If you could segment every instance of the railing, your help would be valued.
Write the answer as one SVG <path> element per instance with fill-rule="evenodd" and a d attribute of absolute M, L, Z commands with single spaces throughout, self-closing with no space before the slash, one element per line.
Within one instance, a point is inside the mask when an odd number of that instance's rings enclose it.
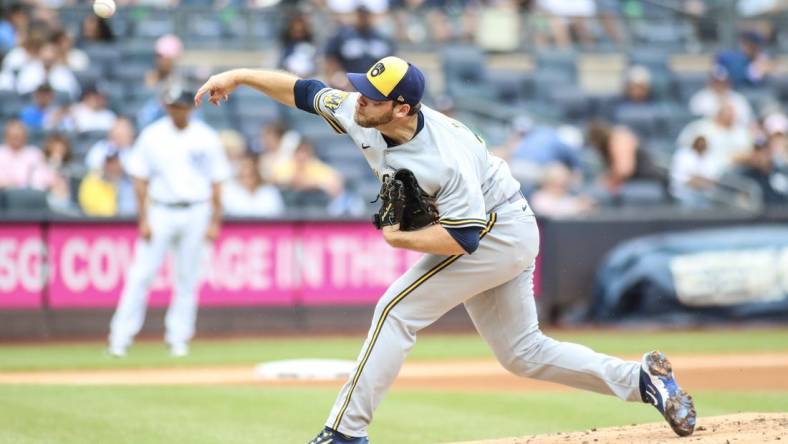
<path fill-rule="evenodd" d="M 465 41 L 493 52 L 516 52 L 559 47 L 595 51 L 628 50 L 646 45 L 690 52 L 696 52 L 715 47 L 735 45 L 738 29 L 751 26 L 756 18 L 760 29 L 771 28 L 775 35 L 772 43 L 788 48 L 788 35 L 782 26 L 788 17 L 784 11 L 754 18 L 738 15 L 733 2 L 710 2 L 704 11 L 683 10 L 682 2 L 644 1 L 619 3 L 625 6 L 613 11 L 598 9 L 595 16 L 566 18 L 557 18 L 546 13 L 488 6 L 463 8 L 451 5 L 443 9 L 410 9 L 390 11 L 377 17 L 376 22 L 382 32 L 394 37 L 404 49 L 433 50 L 447 43 Z M 117 35 L 125 39 L 150 40 L 167 33 L 174 33 L 184 38 L 187 48 L 198 48 L 259 50 L 275 46 L 291 7 L 279 5 L 265 8 L 185 6 L 169 9 L 136 6 L 119 8 L 109 22 Z M 317 41 L 322 43 L 336 28 L 339 20 L 336 15 L 322 9 L 312 9 L 308 13 Z M 89 6 L 62 7 L 57 11 L 67 28 L 78 34 L 80 22 L 91 12 Z"/>

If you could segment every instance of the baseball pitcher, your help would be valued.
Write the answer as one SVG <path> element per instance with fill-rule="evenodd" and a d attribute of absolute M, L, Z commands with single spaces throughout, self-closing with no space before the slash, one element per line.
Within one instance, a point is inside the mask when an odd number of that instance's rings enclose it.
<path fill-rule="evenodd" d="M 595 352 L 583 346 L 560 342 L 544 336 L 539 328 L 531 280 L 540 243 L 535 217 L 505 162 L 489 153 L 483 140 L 461 123 L 421 104 L 426 79 L 417 67 L 397 57 L 385 57 L 364 73 L 347 74 L 357 93 L 328 88 L 318 80 L 301 80 L 291 74 L 273 71 L 232 70 L 212 77 L 201 87 L 194 99 L 198 105 L 205 93 L 216 106 L 239 85 L 248 85 L 280 102 L 320 116 L 338 133 L 350 136 L 382 184 L 379 199 L 381 206 L 373 220 L 390 246 L 427 253 L 389 287 L 375 308 L 372 324 L 353 373 L 340 392 L 323 430 L 309 443 L 368 443 L 367 432 L 373 413 L 397 375 L 419 332 L 458 304 L 464 304 L 476 328 L 504 367 L 516 374 L 653 404 L 678 435 L 691 435 L 695 426 L 695 411 L 691 397 L 678 387 L 668 360 L 659 352 L 645 353 L 642 362 L 629 362 Z"/>

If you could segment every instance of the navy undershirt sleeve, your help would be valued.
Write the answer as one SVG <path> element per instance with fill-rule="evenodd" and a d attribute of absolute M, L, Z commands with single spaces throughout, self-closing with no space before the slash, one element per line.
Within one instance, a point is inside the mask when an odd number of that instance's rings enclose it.
<path fill-rule="evenodd" d="M 444 227 L 460 246 L 469 254 L 473 253 L 478 248 L 480 241 L 480 229 L 477 227 L 472 227 L 452 228 Z"/>
<path fill-rule="evenodd" d="M 314 107 L 314 98 L 317 93 L 327 87 L 324 83 L 318 80 L 297 80 L 294 87 L 294 97 L 297 108 L 313 114 L 318 114 Z"/>

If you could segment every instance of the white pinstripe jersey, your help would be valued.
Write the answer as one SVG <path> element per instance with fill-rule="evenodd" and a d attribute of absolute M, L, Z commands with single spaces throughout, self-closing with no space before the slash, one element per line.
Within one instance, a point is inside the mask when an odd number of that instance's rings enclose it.
<path fill-rule="evenodd" d="M 360 127 L 354 120 L 355 107 L 360 94 L 325 88 L 315 95 L 313 104 L 316 111 L 338 133 L 347 134 L 360 149 L 378 179 L 399 169 L 406 168 L 412 170 L 423 190 L 435 198 L 442 226 L 454 228 L 476 226 L 484 229 L 488 213 L 519 191 L 520 185 L 512 176 L 508 166 L 503 160 L 490 154 L 483 140 L 461 123 L 423 105 L 424 128 L 412 139 L 400 145 L 390 147 L 377 129 Z"/>

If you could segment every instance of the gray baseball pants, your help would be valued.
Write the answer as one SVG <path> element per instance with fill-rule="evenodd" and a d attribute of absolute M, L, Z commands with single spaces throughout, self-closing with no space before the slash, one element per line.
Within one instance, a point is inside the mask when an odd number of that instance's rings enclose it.
<path fill-rule="evenodd" d="M 463 303 L 477 330 L 493 350 L 498 361 L 508 370 L 516 375 L 559 383 L 586 390 L 613 395 L 625 400 L 640 401 L 639 384 L 639 363 L 627 361 L 597 353 L 584 346 L 557 341 L 543 335 L 539 328 L 532 286 L 533 265 L 539 249 L 539 236 L 535 218 L 529 209 L 524 211 L 525 199 L 501 207 L 491 214 L 478 249 L 471 255 L 449 256 L 426 255 L 389 287 L 375 308 L 372 324 L 353 373 L 340 392 L 325 425 L 349 436 L 365 436 L 374 411 L 395 379 L 408 353 L 415 343 L 417 332 L 431 324 L 456 305 Z"/>

